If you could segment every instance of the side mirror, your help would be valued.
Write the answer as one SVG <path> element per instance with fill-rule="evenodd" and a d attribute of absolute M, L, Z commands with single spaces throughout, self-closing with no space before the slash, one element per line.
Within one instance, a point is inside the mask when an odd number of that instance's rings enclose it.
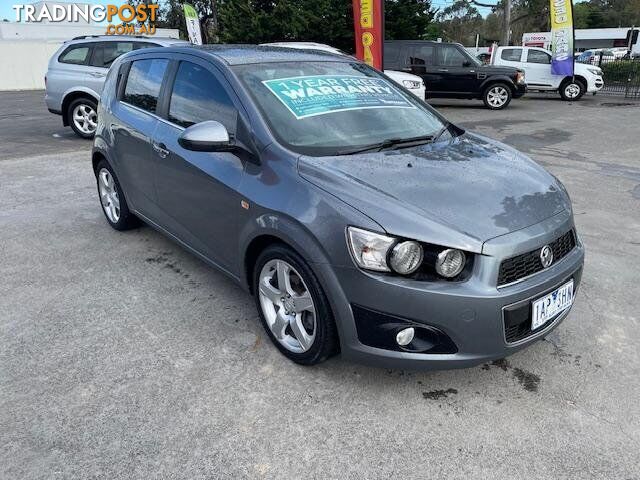
<path fill-rule="evenodd" d="M 470 61 L 464 61 L 462 65 L 465 68 L 471 67 L 472 65 Z"/>
<path fill-rule="evenodd" d="M 191 126 L 184 130 L 178 139 L 178 143 L 184 148 L 188 150 L 209 152 L 218 151 L 225 151 L 233 148 L 227 129 L 220 122 L 214 121 L 206 121 Z"/>

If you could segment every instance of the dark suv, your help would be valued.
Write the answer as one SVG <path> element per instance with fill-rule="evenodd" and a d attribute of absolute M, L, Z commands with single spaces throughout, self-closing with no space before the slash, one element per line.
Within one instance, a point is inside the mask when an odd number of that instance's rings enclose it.
<path fill-rule="evenodd" d="M 487 108 L 496 110 L 504 108 L 509 104 L 512 98 L 518 98 L 526 94 L 526 85 L 523 71 L 515 68 L 484 65 L 472 57 L 460 44 L 423 41 L 398 40 L 385 42 L 384 61 L 384 68 L 409 72 L 423 78 L 428 97 L 483 99 Z"/>

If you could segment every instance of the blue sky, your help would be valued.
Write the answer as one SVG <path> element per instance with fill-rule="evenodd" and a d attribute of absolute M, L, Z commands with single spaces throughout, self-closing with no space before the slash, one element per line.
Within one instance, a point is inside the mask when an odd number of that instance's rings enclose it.
<path fill-rule="evenodd" d="M 0 0 L 0 20 L 7 19 L 10 21 L 16 21 L 15 10 L 11 7 L 14 5 L 33 3 L 38 0 Z M 124 0 L 76 0 L 80 3 L 99 4 L 105 5 L 109 4 L 120 5 L 124 3 Z M 59 3 L 74 3 L 72 2 L 64 2 L 64 0 L 53 0 Z"/>

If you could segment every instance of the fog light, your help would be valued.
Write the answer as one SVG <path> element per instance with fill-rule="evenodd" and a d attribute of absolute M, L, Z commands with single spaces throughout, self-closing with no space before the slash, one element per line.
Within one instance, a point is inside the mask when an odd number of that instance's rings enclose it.
<path fill-rule="evenodd" d="M 402 330 L 397 333 L 396 337 L 396 341 L 399 346 L 406 346 L 411 343 L 414 337 L 415 331 L 413 327 L 409 327 Z"/>

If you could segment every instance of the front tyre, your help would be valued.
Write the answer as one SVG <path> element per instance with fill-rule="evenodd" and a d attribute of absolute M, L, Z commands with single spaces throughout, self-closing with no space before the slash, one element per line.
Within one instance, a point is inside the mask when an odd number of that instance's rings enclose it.
<path fill-rule="evenodd" d="M 500 110 L 508 106 L 512 97 L 512 93 L 510 87 L 503 83 L 496 83 L 488 86 L 485 90 L 483 96 L 483 101 L 486 107 L 492 110 Z"/>
<path fill-rule="evenodd" d="M 130 212 L 125 198 L 120 185 L 111 167 L 105 160 L 101 160 L 98 164 L 96 170 L 97 187 L 103 212 L 110 226 L 116 230 L 122 231 L 134 228 L 139 225 L 139 220 Z"/>
<path fill-rule="evenodd" d="M 68 124 L 72 127 L 73 131 L 79 136 L 86 139 L 92 139 L 95 134 L 97 126 L 97 102 L 91 98 L 79 98 L 71 102 L 66 112 Z"/>
<path fill-rule="evenodd" d="M 312 365 L 322 362 L 338 351 L 338 334 L 329 304 L 318 280 L 305 261 L 294 251 L 283 245 L 272 245 L 263 251 L 258 258 L 254 267 L 253 288 L 256 304 L 263 325 L 268 335 L 280 352 L 291 360 L 302 365 Z"/>
<path fill-rule="evenodd" d="M 584 94 L 586 90 L 584 85 L 581 81 L 571 78 L 567 78 L 562 84 L 559 90 L 560 95 L 563 100 L 568 101 L 576 101 L 580 99 Z"/>

